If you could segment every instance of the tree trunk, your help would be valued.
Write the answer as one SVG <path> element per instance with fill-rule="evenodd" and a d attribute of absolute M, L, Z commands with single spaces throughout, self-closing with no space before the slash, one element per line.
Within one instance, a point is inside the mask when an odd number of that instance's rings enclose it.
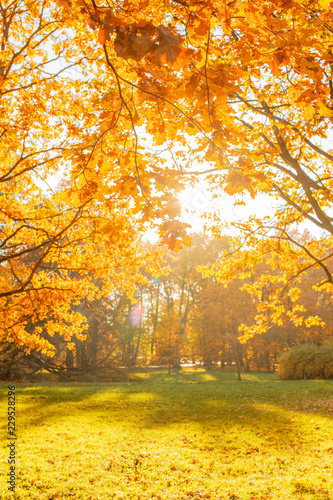
<path fill-rule="evenodd" d="M 135 351 L 134 355 L 132 359 L 132 366 L 136 366 L 137 362 L 137 360 L 139 349 L 141 333 L 141 331 L 138 335 L 138 337 Z"/>
<path fill-rule="evenodd" d="M 205 357 L 203 363 L 205 368 L 208 370 L 210 370 L 212 365 L 212 361 L 211 359 L 207 357 L 206 359 Z"/>
<path fill-rule="evenodd" d="M 241 381 L 242 380 L 241 375 L 241 370 L 240 363 L 238 357 L 236 357 L 236 363 L 237 373 L 237 377 L 238 381 Z"/>
<path fill-rule="evenodd" d="M 74 365 L 74 362 L 73 351 L 67 348 L 66 349 L 66 369 L 68 370 L 73 369 Z"/>
<path fill-rule="evenodd" d="M 151 344 L 151 355 L 155 354 L 154 353 L 154 345 L 156 341 L 156 330 L 158 321 L 159 307 L 159 293 L 160 287 L 158 283 L 157 293 L 156 306 L 153 325 L 153 330 Z"/>
<path fill-rule="evenodd" d="M 76 349 L 77 361 L 77 368 L 84 370 L 88 368 L 88 362 L 85 342 L 83 342 L 75 338 L 74 339 Z"/>
<path fill-rule="evenodd" d="M 97 361 L 98 341 L 98 335 L 97 326 L 96 324 L 96 329 L 94 328 L 91 334 L 90 353 L 90 363 L 92 366 L 96 366 Z"/>
<path fill-rule="evenodd" d="M 234 336 L 233 334 L 232 337 L 232 345 L 234 353 L 236 365 L 237 373 L 237 377 L 238 381 L 241 381 L 241 362 L 239 350 L 239 346 L 237 345 L 237 341 Z"/>

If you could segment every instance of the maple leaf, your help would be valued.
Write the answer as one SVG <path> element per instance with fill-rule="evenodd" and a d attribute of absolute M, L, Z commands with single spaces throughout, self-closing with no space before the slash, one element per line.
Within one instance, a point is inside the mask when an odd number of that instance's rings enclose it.
<path fill-rule="evenodd" d="M 108 41 L 110 41 L 111 37 L 111 32 L 108 28 L 104 27 L 103 27 L 99 30 L 98 39 L 99 43 L 103 45 Z"/>
<path fill-rule="evenodd" d="M 333 115 L 333 110 L 329 108 L 320 100 L 316 102 L 319 107 L 319 111 L 322 117 L 323 116 L 328 117 L 332 117 Z"/>
<path fill-rule="evenodd" d="M 180 35 L 172 33 L 171 28 L 160 25 L 158 29 L 158 38 L 157 36 L 158 45 L 155 49 L 154 52 L 157 57 L 160 58 L 165 55 L 167 60 L 171 63 L 175 62 L 181 50 L 181 39 Z"/>
<path fill-rule="evenodd" d="M 203 21 L 199 21 L 198 25 L 195 27 L 194 28 L 195 33 L 200 36 L 205 36 L 209 30 L 209 25 L 206 20 L 201 20 Z"/>
<path fill-rule="evenodd" d="M 124 59 L 133 59 L 138 61 L 144 57 L 144 56 L 153 51 L 155 46 L 154 42 L 150 41 L 148 32 L 130 32 L 127 30 L 117 29 L 117 35 L 114 44 L 116 54 Z"/>
<path fill-rule="evenodd" d="M 88 23 L 89 27 L 93 30 L 95 30 L 97 28 L 97 24 L 95 20 L 91 18 L 89 18 Z"/>
<path fill-rule="evenodd" d="M 99 40 L 101 44 L 110 39 L 110 31 L 115 29 L 116 33 L 114 44 L 115 51 L 118 57 L 125 59 L 133 59 L 139 61 L 148 54 L 152 54 L 159 60 L 165 55 L 167 61 L 174 63 L 181 51 L 181 38 L 179 34 L 175 35 L 170 28 L 162 25 L 156 28 L 149 22 L 141 22 L 129 27 L 122 27 L 113 25 L 108 28 L 101 28 Z M 155 34 L 155 40 L 151 39 L 152 34 Z"/>
<path fill-rule="evenodd" d="M 197 88 L 200 82 L 200 78 L 201 78 L 199 74 L 193 74 L 190 78 L 186 85 L 186 91 L 188 96 L 192 96 Z"/>
<path fill-rule="evenodd" d="M 120 17 L 115 16 L 112 10 L 108 9 L 106 12 L 103 20 L 103 24 L 110 29 L 115 29 L 115 27 L 119 26 L 123 28 L 127 27 L 124 21 L 125 20 Z"/>
<path fill-rule="evenodd" d="M 240 174 L 236 171 L 231 171 L 228 175 L 226 180 L 227 184 L 226 183 L 225 191 L 230 195 L 243 192 L 244 190 L 248 190 L 253 199 L 255 195 L 255 192 L 252 186 L 252 181 L 250 176 Z"/>
<path fill-rule="evenodd" d="M 159 230 L 161 238 L 161 242 L 166 245 L 167 245 L 169 249 L 176 252 L 180 250 L 183 246 L 183 244 L 188 245 L 190 241 L 190 239 L 186 233 L 186 228 L 190 226 L 185 223 L 175 220 L 166 220 L 162 225 Z"/>

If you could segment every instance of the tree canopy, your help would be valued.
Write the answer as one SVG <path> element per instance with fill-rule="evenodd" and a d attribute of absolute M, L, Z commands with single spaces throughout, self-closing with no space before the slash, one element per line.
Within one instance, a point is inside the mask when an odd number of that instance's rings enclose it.
<path fill-rule="evenodd" d="M 332 253 L 332 159 L 331 135 L 333 110 L 332 6 L 328 0 L 230 1 L 151 0 L 110 2 L 77 0 L 39 1 L 13 0 L 0 4 L 1 29 L 0 90 L 1 94 L 0 153 L 1 328 L 4 337 L 26 347 L 48 348 L 47 342 L 38 335 L 38 328 L 28 335 L 28 323 L 46 320 L 49 333 L 62 330 L 67 337 L 85 332 L 84 318 L 72 305 L 89 296 L 92 301 L 118 287 L 130 293 L 144 266 L 158 274 L 158 259 L 139 242 L 148 223 L 158 228 L 161 241 L 175 251 L 190 243 L 185 224 L 179 220 L 180 207 L 176 195 L 184 186 L 205 174 L 216 197 L 224 193 L 235 196 L 236 203 L 243 203 L 242 194 L 267 193 L 276 207 L 272 217 L 251 217 L 244 224 L 233 223 L 240 230 L 232 251 L 209 270 L 225 282 L 238 275 L 240 268 L 249 272 L 263 261 L 271 267 L 246 288 L 261 299 L 255 327 L 244 327 L 245 338 L 264 330 L 287 314 L 294 322 L 300 321 L 297 280 L 311 267 L 320 268 L 319 291 L 330 295 L 333 279 L 327 261 Z M 319 237 L 297 233 L 294 227 L 306 221 L 321 232 Z M 226 231 L 216 214 L 207 221 L 216 237 Z M 286 291 L 292 304 L 287 310 L 281 297 Z M 309 325 L 320 321 L 317 317 L 309 317 Z"/>

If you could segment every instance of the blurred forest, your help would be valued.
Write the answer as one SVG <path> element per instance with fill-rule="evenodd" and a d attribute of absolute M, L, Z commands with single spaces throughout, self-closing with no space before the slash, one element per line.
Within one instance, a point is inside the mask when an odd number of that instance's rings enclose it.
<path fill-rule="evenodd" d="M 200 2 L 150 0 L 110 2 L 83 0 L 14 0 L 0 7 L 1 54 L 0 72 L 0 379 L 19 380 L 38 378 L 116 380 L 140 367 L 161 366 L 175 370 L 190 362 L 217 369 L 250 370 L 274 371 L 288 348 L 311 342 L 319 348 L 332 339 L 333 255 L 333 85 L 332 2 L 321 0 L 312 1 Z M 189 235 L 190 225 L 182 219 L 181 196 L 186 188 L 199 186 L 202 180 L 215 204 L 202 216 L 210 236 Z M 223 218 L 223 196 L 231 197 L 233 207 L 244 206 L 245 219 Z M 263 209 L 252 215 L 246 200 L 263 196 L 269 200 L 269 216 Z M 142 240 L 151 229 L 159 240 L 155 245 Z"/>
<path fill-rule="evenodd" d="M 244 284 L 254 282 L 257 276 L 246 277 L 240 270 L 239 278 L 225 285 L 207 271 L 210 265 L 218 260 L 222 252 L 229 249 L 228 237 L 213 239 L 201 234 L 192 234 L 192 247 L 185 247 L 177 253 L 166 250 L 162 276 L 156 277 L 144 271 L 146 283 L 138 283 L 134 303 L 125 292 L 118 291 L 90 302 L 86 300 L 71 307 L 86 317 L 85 341 L 80 336 L 69 339 L 59 334 L 49 335 L 45 327 L 48 319 L 30 326 L 31 333 L 36 326 L 40 327 L 42 336 L 54 346 L 54 356 L 36 350 L 26 353 L 24 348 L 8 341 L 1 344 L 1 378 L 11 380 L 38 379 L 46 374 L 54 374 L 54 379 L 118 380 L 127 377 L 130 370 L 137 367 L 161 366 L 179 370 L 183 364 L 198 364 L 208 369 L 237 370 L 240 379 L 242 371 L 257 371 L 274 372 L 280 355 L 292 346 L 310 341 L 319 346 L 332 339 L 333 327 L 333 312 L 328 293 L 318 294 L 314 288 L 320 271 L 312 269 L 302 277 L 299 287 L 301 291 L 300 300 L 305 313 L 321 319 L 317 325 L 303 323 L 298 325 L 288 319 L 287 313 L 282 319 L 283 324 L 274 324 L 264 335 L 257 335 L 243 343 L 239 326 L 252 323 L 257 313 L 258 302 L 266 300 L 272 290 L 267 286 L 260 297 L 256 298 L 243 289 Z M 292 306 L 290 295 L 284 294 L 286 312 Z M 259 276 L 266 272 L 262 262 L 257 270 Z"/>

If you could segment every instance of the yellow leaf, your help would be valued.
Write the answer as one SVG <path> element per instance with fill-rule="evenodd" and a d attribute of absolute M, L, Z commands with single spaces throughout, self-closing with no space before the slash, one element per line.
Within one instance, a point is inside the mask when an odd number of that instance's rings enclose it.
<path fill-rule="evenodd" d="M 312 104 L 308 104 L 310 105 L 307 105 L 303 112 L 303 116 L 305 120 L 311 120 L 314 114 L 315 114 L 315 110 Z"/>
<path fill-rule="evenodd" d="M 319 0 L 318 2 L 320 6 L 321 7 L 325 9 L 327 9 L 327 7 L 331 4 L 331 0 Z"/>
<path fill-rule="evenodd" d="M 318 99 L 317 104 L 319 108 L 319 111 L 321 116 L 332 117 L 333 115 L 333 111 L 326 106 L 320 99 L 319 101 Z"/>
<path fill-rule="evenodd" d="M 111 165 L 110 166 L 109 160 L 107 156 L 105 156 L 104 155 L 102 164 L 99 170 L 99 171 L 102 176 L 106 176 L 110 171 Z"/>
<path fill-rule="evenodd" d="M 249 191 L 252 198 L 254 198 L 255 194 L 254 190 L 252 186 L 251 178 L 248 176 L 242 175 L 235 171 L 230 172 L 227 178 L 227 184 L 225 190 L 227 194 L 231 195 L 242 192 L 245 190 Z"/>
<path fill-rule="evenodd" d="M 74 153 L 72 150 L 66 150 L 62 152 L 63 159 L 64 158 L 66 159 L 71 157 Z"/>
<path fill-rule="evenodd" d="M 81 174 L 76 178 L 75 183 L 75 184 L 78 189 L 80 189 L 87 184 L 85 176 L 82 174 Z"/>

